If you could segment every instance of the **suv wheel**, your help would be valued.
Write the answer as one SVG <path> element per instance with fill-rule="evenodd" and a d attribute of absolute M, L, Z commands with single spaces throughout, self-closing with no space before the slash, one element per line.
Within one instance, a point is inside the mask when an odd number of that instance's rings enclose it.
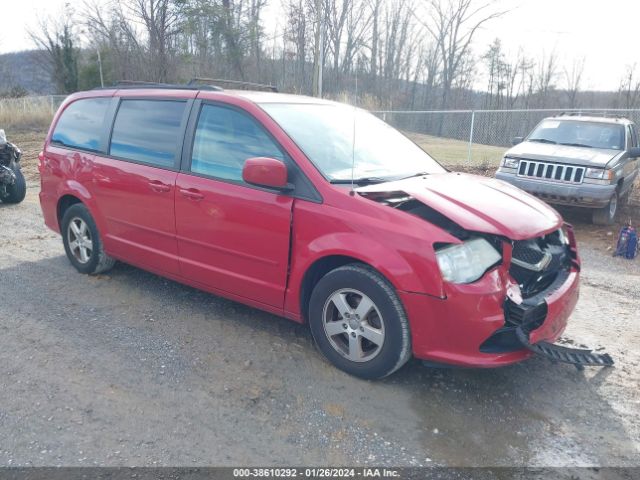
<path fill-rule="evenodd" d="M 14 184 L 6 187 L 6 196 L 1 198 L 2 202 L 15 204 L 19 203 L 23 201 L 26 195 L 26 183 L 25 178 L 20 168 L 16 166 L 12 169 L 15 174 L 16 178 Z"/>
<path fill-rule="evenodd" d="M 594 210 L 592 214 L 592 222 L 597 225 L 610 225 L 614 223 L 615 218 L 618 208 L 618 194 L 619 193 L 615 192 L 609 201 L 608 205 L 602 208 Z"/>
<path fill-rule="evenodd" d="M 79 203 L 73 205 L 66 210 L 62 220 L 61 228 L 64 247 L 68 258 L 71 263 L 80 273 L 95 274 L 104 272 L 112 268 L 116 260 L 108 256 L 104 251 L 102 242 L 94 220 L 86 207 Z"/>
<path fill-rule="evenodd" d="M 329 361 L 340 369 L 352 375 L 367 379 L 375 379 L 385 377 L 400 368 L 411 357 L 410 331 L 407 318 L 400 301 L 394 289 L 384 277 L 374 270 L 359 264 L 349 264 L 331 271 L 320 280 L 312 292 L 309 308 L 309 318 L 312 335 L 320 350 Z"/>

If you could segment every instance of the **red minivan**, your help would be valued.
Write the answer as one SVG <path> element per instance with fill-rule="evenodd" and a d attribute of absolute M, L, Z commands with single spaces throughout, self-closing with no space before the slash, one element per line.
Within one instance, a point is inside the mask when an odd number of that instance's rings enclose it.
<path fill-rule="evenodd" d="M 78 93 L 68 97 L 55 116 L 40 157 L 41 188 L 40 199 L 46 225 L 61 234 L 67 256 L 78 272 L 93 274 L 106 271 L 118 260 L 206 291 L 308 324 L 319 349 L 338 368 L 362 378 L 382 378 L 400 368 L 412 355 L 433 364 L 481 367 L 503 366 L 528 358 L 536 344 L 557 340 L 577 302 L 580 265 L 573 234 L 555 210 L 517 188 L 497 180 L 448 171 L 394 128 L 363 110 L 316 98 L 257 91 L 226 91 L 212 86 L 125 85 Z"/>

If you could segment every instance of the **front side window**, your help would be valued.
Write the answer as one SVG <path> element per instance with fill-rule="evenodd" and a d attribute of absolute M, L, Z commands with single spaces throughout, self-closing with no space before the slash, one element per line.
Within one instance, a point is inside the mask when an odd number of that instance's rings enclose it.
<path fill-rule="evenodd" d="M 111 99 L 104 96 L 104 98 L 91 98 L 78 100 L 70 104 L 63 112 L 55 128 L 51 141 L 56 144 L 85 150 L 96 151 L 100 150 L 104 119 Z"/>
<path fill-rule="evenodd" d="M 333 183 L 350 183 L 353 175 L 354 182 L 375 182 L 393 180 L 420 174 L 442 173 L 446 170 L 417 145 L 391 126 L 365 111 L 340 104 L 305 104 L 265 103 L 260 106 L 279 124 L 304 152 L 311 162 Z"/>
<path fill-rule="evenodd" d="M 191 172 L 233 181 L 242 181 L 242 171 L 244 163 L 247 159 L 255 157 L 269 157 L 285 161 L 281 151 L 272 139 L 256 121 L 248 115 L 231 108 L 211 105 L 203 105 L 197 124 L 192 151 Z"/>
<path fill-rule="evenodd" d="M 633 148 L 638 146 L 638 141 L 636 131 L 634 126 L 629 124 L 628 129 L 628 148 Z"/>
<path fill-rule="evenodd" d="M 619 150 L 625 149 L 625 131 L 622 125 L 611 123 L 604 123 L 580 121 L 560 120 L 549 119 L 540 123 L 529 136 L 527 140 L 533 142 L 546 143 L 580 147 Z"/>
<path fill-rule="evenodd" d="M 186 103 L 182 101 L 142 100 L 123 100 L 118 110 L 114 125 L 110 147 L 110 155 L 121 158 L 161 167 L 175 167 L 177 151 L 180 144 L 180 128 Z"/>

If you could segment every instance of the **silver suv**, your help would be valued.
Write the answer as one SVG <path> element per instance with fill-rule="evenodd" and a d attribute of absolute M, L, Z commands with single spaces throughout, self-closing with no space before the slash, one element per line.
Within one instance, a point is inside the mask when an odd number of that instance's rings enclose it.
<path fill-rule="evenodd" d="M 584 116 L 576 114 L 564 114 L 548 118 L 541 121 L 526 138 L 514 137 L 512 148 L 506 152 L 495 177 L 512 184 L 552 204 L 586 207 L 593 209 L 592 220 L 595 224 L 608 225 L 613 223 L 619 204 L 628 200 L 638 172 L 638 158 L 640 154 L 636 125 L 630 120 L 623 118 Z"/>

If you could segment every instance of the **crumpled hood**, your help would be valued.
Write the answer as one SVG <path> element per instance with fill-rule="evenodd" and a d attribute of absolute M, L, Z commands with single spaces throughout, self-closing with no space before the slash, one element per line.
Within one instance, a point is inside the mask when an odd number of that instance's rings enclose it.
<path fill-rule="evenodd" d="M 562 162 L 589 167 L 603 167 L 614 158 L 622 152 L 618 150 L 577 147 L 525 141 L 513 147 L 507 151 L 505 155 L 520 158 L 544 161 L 557 162 Z"/>
<path fill-rule="evenodd" d="M 562 219 L 554 209 L 536 198 L 513 186 L 499 180 L 467 174 L 450 172 L 417 177 L 358 188 L 357 192 L 362 194 L 388 192 L 403 192 L 437 211 L 467 230 L 505 236 L 513 240 L 521 240 L 537 237 L 561 227 Z"/>

